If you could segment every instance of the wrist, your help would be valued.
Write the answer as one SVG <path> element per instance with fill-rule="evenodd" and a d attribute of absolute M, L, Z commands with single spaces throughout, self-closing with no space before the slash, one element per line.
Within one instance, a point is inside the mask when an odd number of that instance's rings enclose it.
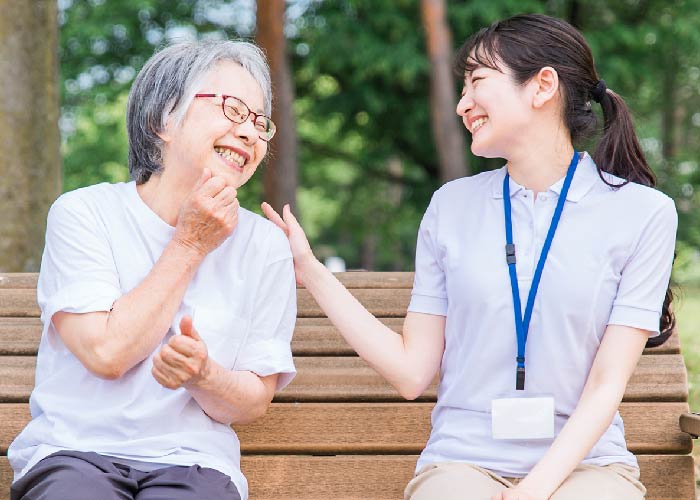
<path fill-rule="evenodd" d="M 200 248 L 197 244 L 186 239 L 180 238 L 176 235 L 174 236 L 169 245 L 176 254 L 186 262 L 195 266 L 198 266 L 206 256 L 207 252 Z"/>
<path fill-rule="evenodd" d="M 533 480 L 530 476 L 527 476 L 517 484 L 516 489 L 520 490 L 538 500 L 545 500 L 549 499 L 553 491 L 548 485 L 539 483 Z"/>
<path fill-rule="evenodd" d="M 316 258 L 310 248 L 309 251 L 301 255 L 295 257 L 295 270 L 297 274 L 297 277 L 300 282 L 305 283 L 307 279 L 313 276 L 318 270 L 318 266 L 324 267 Z"/>

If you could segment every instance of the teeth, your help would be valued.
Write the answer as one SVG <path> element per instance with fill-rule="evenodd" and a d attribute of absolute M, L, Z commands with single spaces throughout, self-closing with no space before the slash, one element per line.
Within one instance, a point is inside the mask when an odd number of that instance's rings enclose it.
<path fill-rule="evenodd" d="M 484 117 L 476 120 L 472 123 L 472 133 L 474 133 L 484 124 L 488 121 L 488 117 Z"/>
<path fill-rule="evenodd" d="M 238 167 L 242 167 L 245 161 L 244 157 L 231 150 L 227 148 L 221 147 L 214 147 L 215 151 L 223 158 L 228 161 L 235 163 Z"/>

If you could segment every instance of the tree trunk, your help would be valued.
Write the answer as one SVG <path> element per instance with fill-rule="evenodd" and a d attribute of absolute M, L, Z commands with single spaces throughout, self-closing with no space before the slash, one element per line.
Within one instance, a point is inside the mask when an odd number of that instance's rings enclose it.
<path fill-rule="evenodd" d="M 46 216 L 50 205 L 61 192 L 61 167 L 58 126 L 59 106 L 57 44 L 58 37 L 57 0 L 0 0 L 0 98 L 0 272 L 38 271 L 43 247 Z"/>
<path fill-rule="evenodd" d="M 289 62 L 286 50 L 287 46 L 284 34 L 284 20 L 285 4 L 284 0 L 257 0 L 257 42 L 266 52 L 271 71 L 274 100 L 272 118 L 277 126 L 277 134 L 270 144 L 270 149 L 266 163 L 263 167 L 264 199 L 279 211 L 284 204 L 289 203 L 292 209 L 296 209 L 296 193 L 298 180 L 296 127 L 293 112 L 294 91 Z"/>
<path fill-rule="evenodd" d="M 446 21 L 445 0 L 421 0 L 422 21 L 426 35 L 427 48 L 431 69 L 431 115 L 433 130 L 438 156 L 440 176 L 442 181 L 447 181 L 467 175 L 469 171 L 466 154 L 466 147 L 464 137 L 464 131 L 455 112 L 457 102 L 451 69 L 451 64 L 453 51 L 450 31 Z"/>

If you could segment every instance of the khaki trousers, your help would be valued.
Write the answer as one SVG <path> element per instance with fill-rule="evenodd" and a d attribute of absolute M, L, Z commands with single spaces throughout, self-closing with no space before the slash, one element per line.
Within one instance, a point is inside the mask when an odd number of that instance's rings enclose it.
<path fill-rule="evenodd" d="M 449 462 L 428 465 L 422 468 L 408 484 L 404 493 L 404 500 L 491 500 L 492 495 L 517 484 L 521 479 L 503 478 L 483 468 L 465 463 Z M 639 480 L 639 469 L 622 464 L 613 464 L 606 466 L 579 465 L 550 498 L 552 500 L 643 500 L 647 491 Z"/>

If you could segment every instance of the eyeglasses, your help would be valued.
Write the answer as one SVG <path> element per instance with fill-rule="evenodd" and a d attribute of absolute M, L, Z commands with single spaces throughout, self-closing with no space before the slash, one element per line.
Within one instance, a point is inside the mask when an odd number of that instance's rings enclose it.
<path fill-rule="evenodd" d="M 236 97 L 228 95 L 209 93 L 194 94 L 196 98 L 222 98 L 221 106 L 224 116 L 231 121 L 238 124 L 243 124 L 252 114 L 254 127 L 258 133 L 260 139 L 267 142 L 271 140 L 275 134 L 276 130 L 276 126 L 270 118 L 264 115 L 253 112 L 243 101 Z"/>

